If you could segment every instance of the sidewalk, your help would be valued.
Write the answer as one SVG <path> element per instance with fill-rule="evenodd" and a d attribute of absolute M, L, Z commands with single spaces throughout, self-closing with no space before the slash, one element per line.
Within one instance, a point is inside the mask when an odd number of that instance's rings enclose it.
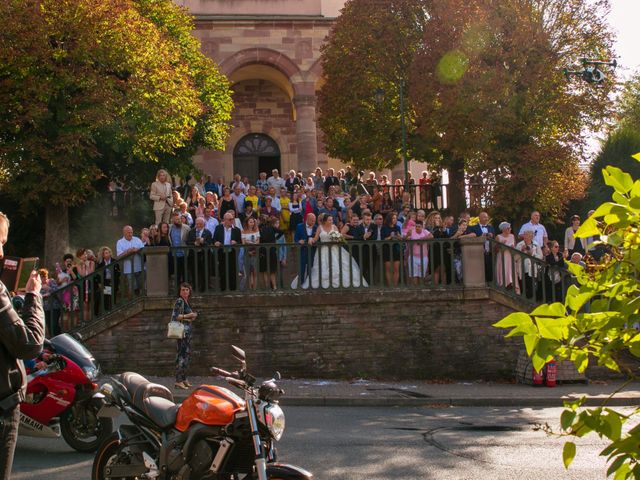
<path fill-rule="evenodd" d="M 298 379 L 292 380 L 284 379 L 277 382 L 286 391 L 280 403 L 290 406 L 413 406 L 439 407 L 502 406 L 527 407 L 562 407 L 564 401 L 587 396 L 587 406 L 597 406 L 613 392 L 620 388 L 622 382 L 611 381 L 586 384 L 582 383 L 559 385 L 554 388 L 534 387 L 528 385 L 482 382 L 432 383 L 423 381 L 383 382 L 363 380 L 345 381 Z M 609 402 L 609 406 L 638 406 L 640 402 L 640 382 L 629 385 Z M 173 391 L 177 402 L 182 401 L 189 394 L 188 390 L 174 390 L 174 380 L 170 377 L 147 377 L 151 381 L 165 385 Z M 222 379 L 207 377 L 190 377 L 190 382 L 195 386 L 203 383 L 224 386 L 239 394 L 239 390 L 229 386 Z"/>

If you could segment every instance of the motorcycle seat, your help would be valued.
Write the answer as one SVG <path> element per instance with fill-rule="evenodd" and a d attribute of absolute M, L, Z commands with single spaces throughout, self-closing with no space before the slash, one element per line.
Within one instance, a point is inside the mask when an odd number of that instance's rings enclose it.
<path fill-rule="evenodd" d="M 148 380 L 141 375 L 131 372 L 126 372 L 122 374 L 122 383 L 129 393 L 131 397 L 133 405 L 141 411 L 146 411 L 144 403 L 146 399 L 153 398 L 161 398 L 166 400 L 173 404 L 174 400 L 172 393 L 168 388 L 162 385 L 153 383 Z"/>
<path fill-rule="evenodd" d="M 145 398 L 143 402 L 143 412 L 159 427 L 163 430 L 170 428 L 175 425 L 179 405 L 177 405 L 171 401 L 164 398 L 154 396 L 152 397 Z"/>

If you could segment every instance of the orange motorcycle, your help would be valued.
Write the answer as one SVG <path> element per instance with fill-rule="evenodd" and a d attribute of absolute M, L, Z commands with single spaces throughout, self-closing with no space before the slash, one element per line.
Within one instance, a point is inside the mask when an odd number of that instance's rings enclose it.
<path fill-rule="evenodd" d="M 245 352 L 233 345 L 233 354 L 241 363 L 241 368 L 235 373 L 212 367 L 213 374 L 224 377 L 228 383 L 244 391 L 244 399 L 226 388 L 210 385 L 201 385 L 180 405 L 175 405 L 171 392 L 164 386 L 150 382 L 139 374 L 128 372 L 116 377 L 101 387 L 105 403 L 98 416 L 111 417 L 124 413 L 132 424 L 124 424 L 100 445 L 93 463 L 92 480 L 125 479 L 191 480 L 308 480 L 313 476 L 299 467 L 276 462 L 276 449 L 274 443 L 282 437 L 286 420 L 278 401 L 284 392 L 276 383 L 280 376 L 256 385 L 256 378 L 247 372 Z"/>

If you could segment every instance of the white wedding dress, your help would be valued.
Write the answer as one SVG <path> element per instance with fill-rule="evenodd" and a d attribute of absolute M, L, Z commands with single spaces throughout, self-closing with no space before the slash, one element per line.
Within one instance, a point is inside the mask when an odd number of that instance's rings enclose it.
<path fill-rule="evenodd" d="M 317 246 L 310 273 L 302 283 L 300 288 L 329 288 L 369 286 L 362 276 L 361 272 L 356 262 L 346 248 L 337 243 L 331 241 L 330 232 L 321 229 L 319 236 L 319 241 L 320 245 Z M 291 287 L 296 290 L 299 280 L 297 276 L 293 281 Z M 332 231 L 337 231 L 337 227 L 332 226 Z"/>

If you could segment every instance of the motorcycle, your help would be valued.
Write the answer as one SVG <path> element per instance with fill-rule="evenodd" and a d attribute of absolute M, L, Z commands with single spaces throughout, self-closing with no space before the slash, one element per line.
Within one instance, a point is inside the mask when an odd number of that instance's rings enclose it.
<path fill-rule="evenodd" d="M 67 334 L 62 334 L 45 341 L 42 368 L 29 373 L 25 400 L 20 405 L 19 435 L 49 438 L 58 438 L 62 435 L 68 445 L 80 452 L 94 452 L 99 445 L 113 430 L 112 420 L 108 418 L 100 418 L 96 415 L 103 405 L 103 399 L 94 396 L 98 388 L 96 381 L 99 375 L 99 366 L 91 354 L 79 341 Z"/>
<path fill-rule="evenodd" d="M 215 367 L 211 369 L 214 374 L 225 378 L 228 383 L 244 391 L 244 399 L 226 388 L 210 385 L 202 385 L 195 389 L 181 405 L 176 405 L 168 388 L 158 384 L 151 383 L 139 374 L 127 372 L 105 384 L 100 388 L 107 403 L 100 414 L 109 417 L 124 413 L 133 425 L 123 425 L 101 444 L 94 460 L 91 480 L 126 479 L 198 480 L 311 480 L 312 474 L 298 467 L 276 462 L 275 442 L 281 439 L 285 426 L 285 417 L 278 400 L 284 393 L 273 378 L 256 387 L 256 378 L 247 372 L 245 352 L 233 345 L 234 357 L 242 363 L 239 371 L 229 372 Z"/>

